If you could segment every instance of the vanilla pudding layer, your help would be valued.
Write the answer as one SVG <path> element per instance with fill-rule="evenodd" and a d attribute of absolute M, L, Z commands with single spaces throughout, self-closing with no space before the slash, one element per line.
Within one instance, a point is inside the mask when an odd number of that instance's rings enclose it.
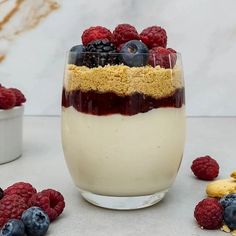
<path fill-rule="evenodd" d="M 88 191 L 97 194 L 109 196 L 136 196 L 149 195 L 169 188 L 176 176 L 182 157 L 184 147 L 185 133 L 185 107 L 177 108 L 169 107 L 154 109 L 147 112 L 129 116 L 114 114 L 106 116 L 97 116 L 79 112 L 71 106 L 62 110 L 62 137 L 64 153 L 69 169 L 74 180 L 80 189 Z"/>

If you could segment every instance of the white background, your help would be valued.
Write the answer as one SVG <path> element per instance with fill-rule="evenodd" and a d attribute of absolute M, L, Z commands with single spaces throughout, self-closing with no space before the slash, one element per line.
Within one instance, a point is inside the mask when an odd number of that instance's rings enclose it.
<path fill-rule="evenodd" d="M 10 44 L 6 60 L 0 64 L 0 82 L 7 86 L 19 87 L 25 94 L 28 100 L 26 104 L 26 115 L 60 115 L 60 100 L 65 58 L 66 51 L 73 45 L 81 43 L 80 37 L 83 30 L 89 26 L 100 25 L 113 29 L 118 23 L 132 23 L 140 31 L 145 27 L 157 24 L 165 28 L 168 33 L 168 44 L 182 53 L 185 73 L 187 110 L 188 116 L 236 116 L 236 0 L 230 0 L 152 0 L 66 0 L 59 0 L 61 8 L 42 21 L 38 27 L 21 35 Z"/>

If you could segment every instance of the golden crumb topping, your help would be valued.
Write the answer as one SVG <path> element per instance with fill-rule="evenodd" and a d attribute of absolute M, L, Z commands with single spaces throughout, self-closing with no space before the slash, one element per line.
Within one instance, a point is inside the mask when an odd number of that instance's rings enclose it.
<path fill-rule="evenodd" d="M 89 68 L 84 66 L 68 65 L 66 69 L 65 80 L 65 87 L 66 91 L 80 90 L 85 91 L 94 90 L 102 93 L 107 92 L 113 92 L 119 95 L 130 95 L 137 92 L 157 98 L 165 97 L 170 95 L 174 93 L 176 89 L 183 87 L 183 79 L 182 72 L 179 68 L 169 69 L 160 68 L 159 66 L 154 68 L 150 66 L 138 67 L 130 67 L 123 65 L 108 65 L 104 67 Z"/>

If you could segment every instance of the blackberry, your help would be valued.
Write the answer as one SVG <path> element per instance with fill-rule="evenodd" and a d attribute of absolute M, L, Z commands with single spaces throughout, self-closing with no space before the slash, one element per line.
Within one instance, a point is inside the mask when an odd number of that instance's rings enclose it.
<path fill-rule="evenodd" d="M 4 195 L 4 191 L 0 188 L 0 201 L 2 199 Z"/>
<path fill-rule="evenodd" d="M 88 44 L 85 48 L 85 52 L 83 61 L 83 65 L 84 65 L 90 68 L 101 66 L 104 67 L 104 66 L 109 64 L 112 65 L 119 64 L 119 60 L 117 52 L 115 46 L 111 42 L 106 39 L 102 40 L 96 40 Z"/>

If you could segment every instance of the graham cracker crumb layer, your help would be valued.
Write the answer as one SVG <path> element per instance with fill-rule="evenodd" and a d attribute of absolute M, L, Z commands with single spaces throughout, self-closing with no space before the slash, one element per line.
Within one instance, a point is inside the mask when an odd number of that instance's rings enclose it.
<path fill-rule="evenodd" d="M 65 79 L 65 83 L 64 85 L 67 92 L 78 90 L 87 91 L 92 90 L 97 91 L 102 93 L 109 92 L 113 92 L 119 95 L 130 95 L 137 92 L 157 98 L 165 97 L 170 95 L 174 93 L 176 89 L 182 88 L 183 84 L 182 71 L 179 69 L 168 69 L 160 68 L 159 66 L 154 68 L 150 66 L 138 67 L 130 67 L 123 65 L 108 65 L 104 67 L 89 68 L 84 66 L 68 65 L 66 69 Z"/>

